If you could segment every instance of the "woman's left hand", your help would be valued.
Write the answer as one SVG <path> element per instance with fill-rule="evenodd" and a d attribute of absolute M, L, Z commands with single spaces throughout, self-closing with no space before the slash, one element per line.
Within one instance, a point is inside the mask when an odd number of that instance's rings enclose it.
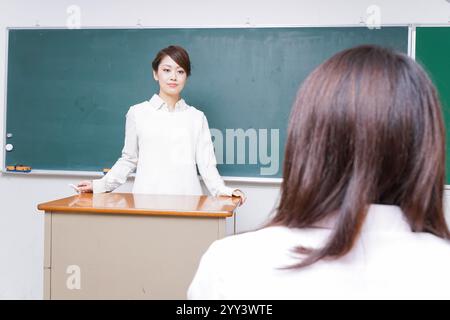
<path fill-rule="evenodd" d="M 243 205 L 245 203 L 246 199 L 246 195 L 241 190 L 237 189 L 233 191 L 232 196 L 239 197 L 241 198 L 241 202 L 240 205 Z"/>

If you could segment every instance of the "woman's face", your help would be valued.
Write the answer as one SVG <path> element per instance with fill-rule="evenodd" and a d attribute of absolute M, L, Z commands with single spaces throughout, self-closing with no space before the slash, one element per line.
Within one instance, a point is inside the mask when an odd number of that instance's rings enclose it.
<path fill-rule="evenodd" d="M 187 77 L 185 70 L 176 63 L 173 59 L 166 55 L 161 61 L 158 67 L 157 72 L 153 71 L 154 79 L 159 82 L 160 90 L 161 93 L 171 96 L 179 96 L 185 85 Z"/>

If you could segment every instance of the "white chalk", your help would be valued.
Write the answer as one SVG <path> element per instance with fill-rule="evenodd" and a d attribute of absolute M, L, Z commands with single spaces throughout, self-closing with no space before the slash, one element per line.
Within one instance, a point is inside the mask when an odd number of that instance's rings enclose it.
<path fill-rule="evenodd" d="M 77 193 L 80 193 L 80 189 L 78 187 L 73 184 L 69 184 L 70 187 L 74 189 Z"/>

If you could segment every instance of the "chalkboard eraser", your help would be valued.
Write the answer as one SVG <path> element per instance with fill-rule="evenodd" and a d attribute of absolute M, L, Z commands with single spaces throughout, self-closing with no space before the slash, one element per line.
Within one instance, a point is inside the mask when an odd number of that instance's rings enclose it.
<path fill-rule="evenodd" d="M 103 174 L 106 175 L 110 170 L 110 168 L 104 168 L 103 170 Z"/>
<path fill-rule="evenodd" d="M 30 166 L 20 165 L 9 165 L 11 166 L 6 166 L 6 170 L 9 172 L 17 172 L 26 173 L 31 172 L 31 168 Z"/>

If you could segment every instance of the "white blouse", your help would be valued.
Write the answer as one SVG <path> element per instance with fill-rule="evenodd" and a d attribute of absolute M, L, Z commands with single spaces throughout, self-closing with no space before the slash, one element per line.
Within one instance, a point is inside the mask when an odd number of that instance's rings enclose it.
<path fill-rule="evenodd" d="M 316 248 L 321 247 L 330 235 L 332 226 L 327 227 L 300 229 L 292 229 L 285 227 L 271 227 L 230 237 L 214 242 L 202 258 L 197 272 L 188 291 L 188 298 L 193 299 L 437 299 L 450 299 L 450 242 L 427 233 L 413 233 L 399 207 L 383 205 L 372 205 L 355 246 L 348 254 L 337 260 L 323 260 L 302 269 L 286 270 L 278 269 L 300 261 L 293 256 L 291 249 L 299 245 Z"/>
<path fill-rule="evenodd" d="M 195 108 L 187 105 L 183 99 L 177 102 L 174 112 L 170 112 L 166 104 L 156 93 L 150 100 L 130 107 L 126 117 L 126 128 L 125 141 L 121 156 L 107 174 L 101 179 L 93 180 L 93 193 L 109 192 L 126 182 L 130 173 L 136 169 L 136 175 L 132 193 L 162 194 L 201 195 L 202 191 L 196 168 L 196 165 L 208 189 L 213 196 L 224 195 L 231 196 L 234 190 L 226 187 L 216 168 L 216 160 L 207 120 L 203 113 Z"/>

